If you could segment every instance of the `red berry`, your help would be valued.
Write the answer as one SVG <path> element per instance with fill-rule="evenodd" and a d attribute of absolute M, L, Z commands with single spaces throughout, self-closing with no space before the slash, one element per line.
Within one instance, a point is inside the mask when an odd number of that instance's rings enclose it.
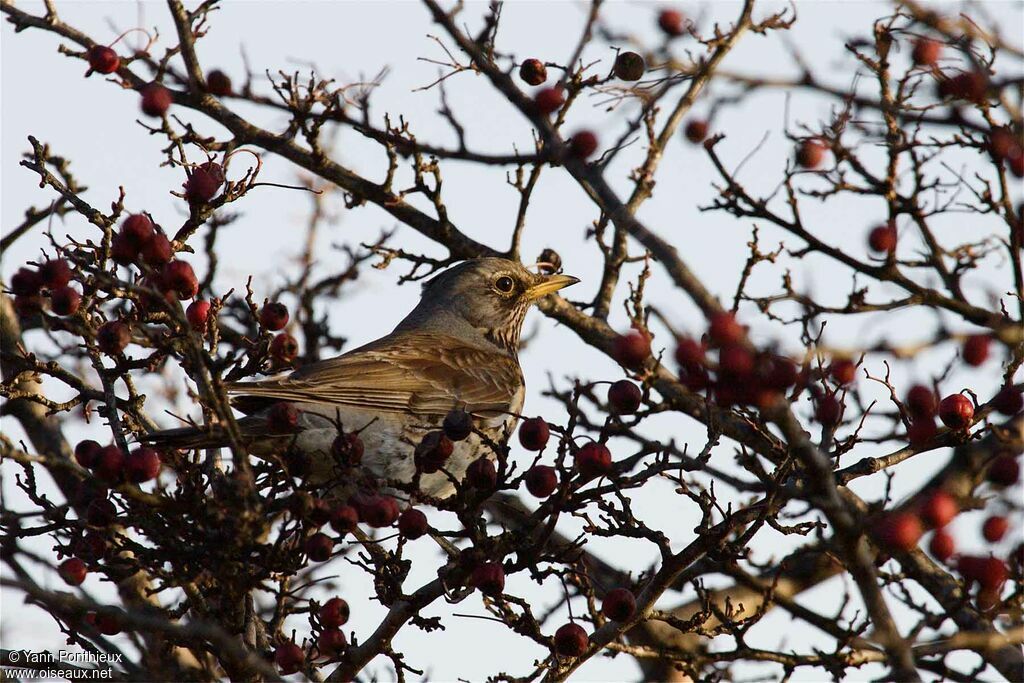
<path fill-rule="evenodd" d="M 443 420 L 442 428 L 446 436 L 453 441 L 461 441 L 466 439 L 472 434 L 473 424 L 472 416 L 464 409 L 458 408 L 450 411 Z"/>
<path fill-rule="evenodd" d="M 441 430 L 427 433 L 415 449 L 414 456 L 417 467 L 423 472 L 428 474 L 437 472 L 442 469 L 454 451 L 454 444 Z"/>
<path fill-rule="evenodd" d="M 578 159 L 584 160 L 593 155 L 598 146 L 598 140 L 596 135 L 587 129 L 576 133 L 571 137 L 568 143 L 568 150 L 570 155 Z"/>
<path fill-rule="evenodd" d="M 156 478 L 159 474 L 161 467 L 161 460 L 159 452 L 155 448 L 141 447 L 130 453 L 125 463 L 125 473 L 130 481 L 140 483 Z"/>
<path fill-rule="evenodd" d="M 57 258 L 48 260 L 41 265 L 38 272 L 43 285 L 52 291 L 66 286 L 71 281 L 72 275 L 72 271 L 67 261 L 62 258 Z"/>
<path fill-rule="evenodd" d="M 1008 577 L 1009 573 L 1006 563 L 996 557 L 961 556 L 958 562 L 958 570 L 969 583 L 978 582 L 983 590 L 996 591 L 1001 589 Z"/>
<path fill-rule="evenodd" d="M 60 316 L 74 315 L 79 310 L 82 298 L 81 294 L 71 287 L 62 287 L 51 292 L 51 308 L 54 314 Z"/>
<path fill-rule="evenodd" d="M 762 377 L 765 385 L 769 388 L 778 391 L 784 391 L 796 384 L 799 374 L 796 364 L 788 358 L 775 355 L 762 356 L 757 366 L 758 375 Z"/>
<path fill-rule="evenodd" d="M 274 653 L 274 660 L 280 672 L 285 675 L 296 673 L 301 669 L 304 663 L 305 657 L 303 650 L 297 644 L 289 642 L 278 646 Z"/>
<path fill-rule="evenodd" d="M 96 466 L 102 446 L 94 440 L 83 440 L 76 445 L 74 453 L 76 461 L 83 467 L 87 469 L 91 469 Z"/>
<path fill-rule="evenodd" d="M 207 329 L 211 307 L 210 302 L 200 299 L 196 299 L 186 308 L 186 318 L 193 330 L 203 333 Z"/>
<path fill-rule="evenodd" d="M 316 532 L 305 541 L 305 551 L 307 556 L 312 560 L 316 562 L 324 562 L 328 560 L 332 553 L 334 544 L 332 538 L 321 532 Z"/>
<path fill-rule="evenodd" d="M 721 373 L 728 375 L 733 378 L 740 378 L 745 377 L 753 373 L 755 363 L 755 359 L 752 353 L 744 347 L 738 344 L 728 344 L 721 348 L 719 354 L 719 368 Z"/>
<path fill-rule="evenodd" d="M 988 75 L 977 71 L 959 73 L 950 78 L 941 80 L 939 84 L 939 94 L 943 97 L 947 96 L 976 103 L 982 102 L 986 97 L 989 85 Z"/>
<path fill-rule="evenodd" d="M 11 278 L 10 291 L 18 297 L 26 296 L 25 297 L 38 295 L 43 283 L 42 278 L 39 272 L 26 267 L 21 267 Z"/>
<path fill-rule="evenodd" d="M 959 506 L 955 498 L 945 491 L 935 490 L 921 503 L 920 512 L 922 520 L 931 527 L 940 528 L 945 526 L 954 519 L 959 512 Z"/>
<path fill-rule="evenodd" d="M 119 634 L 122 630 L 122 623 L 120 617 L 114 614 L 106 613 L 96 613 L 94 619 L 95 626 L 98 631 L 105 635 L 111 636 Z"/>
<path fill-rule="evenodd" d="M 63 561 L 58 567 L 58 572 L 63 581 L 67 584 L 73 586 L 81 585 L 84 581 L 88 572 L 86 565 L 80 558 L 70 558 Z"/>
<path fill-rule="evenodd" d="M 272 331 L 278 331 L 284 328 L 287 324 L 289 320 L 289 313 L 286 306 L 277 302 L 269 302 L 261 309 L 259 317 L 261 325 Z"/>
<path fill-rule="evenodd" d="M 924 66 L 933 66 L 938 60 L 942 50 L 942 45 L 940 42 L 926 38 L 918 38 L 914 43 L 912 54 L 912 58 L 915 65 Z"/>
<path fill-rule="evenodd" d="M 683 14 L 677 10 L 665 9 L 659 13 L 657 22 L 660 29 L 669 37 L 677 37 L 681 35 L 685 32 L 685 20 Z"/>
<path fill-rule="evenodd" d="M 944 398 L 939 405 L 939 417 L 946 426 L 952 429 L 965 429 L 969 427 L 972 421 L 974 414 L 974 407 L 969 398 L 961 394 L 953 394 Z"/>
<path fill-rule="evenodd" d="M 294 337 L 287 333 L 281 333 L 273 338 L 270 345 L 270 355 L 276 364 L 283 365 L 290 364 L 298 355 L 298 343 Z"/>
<path fill-rule="evenodd" d="M 935 532 L 929 544 L 929 551 L 935 558 L 941 562 L 947 561 L 955 552 L 955 545 L 953 537 L 947 532 L 941 529 Z"/>
<path fill-rule="evenodd" d="M 214 96 L 223 97 L 231 94 L 232 90 L 232 83 L 230 77 L 226 75 L 223 71 L 216 69 L 207 74 L 206 80 L 207 91 Z"/>
<path fill-rule="evenodd" d="M 856 378 L 856 365 L 852 360 L 842 359 L 833 362 L 830 368 L 830 374 L 839 384 L 844 385 L 852 383 Z"/>
<path fill-rule="evenodd" d="M 218 179 L 214 174 L 201 167 L 195 167 L 188 176 L 184 186 L 184 192 L 186 200 L 191 204 L 204 204 L 208 202 L 215 196 L 223 181 Z"/>
<path fill-rule="evenodd" d="M 172 96 L 169 90 L 163 86 L 157 83 L 151 83 L 141 88 L 141 109 L 146 115 L 154 117 L 163 116 L 167 111 L 172 103 Z"/>
<path fill-rule="evenodd" d="M 988 143 L 989 149 L 993 157 L 998 161 L 1019 154 L 1021 145 L 1020 144 L 1010 128 L 1002 126 L 991 130 Z"/>
<path fill-rule="evenodd" d="M 519 439 L 521 444 L 526 450 L 533 451 L 541 451 L 546 445 L 550 435 L 549 427 L 545 420 L 539 417 L 525 419 L 519 427 Z"/>
<path fill-rule="evenodd" d="M 504 571 L 501 563 L 495 562 L 486 562 L 477 566 L 472 573 L 470 580 L 470 584 L 479 590 L 485 595 L 494 596 L 500 595 L 504 589 L 505 579 Z"/>
<path fill-rule="evenodd" d="M 609 474 L 612 469 L 612 460 L 610 452 L 605 445 L 595 442 L 588 442 L 576 453 L 574 462 L 576 468 L 584 478 L 589 479 Z"/>
<path fill-rule="evenodd" d="M 602 603 L 602 611 L 605 616 L 612 621 L 623 622 L 627 621 L 634 615 L 636 608 L 636 602 L 635 597 L 630 590 L 623 588 L 616 588 L 608 592 Z"/>
<path fill-rule="evenodd" d="M 684 134 L 689 142 L 696 144 L 703 142 L 707 137 L 709 130 L 709 125 L 706 121 L 698 119 L 694 119 L 688 122 L 684 130 Z"/>
<path fill-rule="evenodd" d="M 534 101 L 538 111 L 542 114 L 549 115 L 559 110 L 565 102 L 565 97 L 563 89 L 557 86 L 541 89 L 534 97 Z"/>
<path fill-rule="evenodd" d="M 119 233 L 114 235 L 111 240 L 111 249 L 110 254 L 112 259 L 117 263 L 121 265 L 129 265 L 133 263 L 138 255 L 138 249 L 132 245 L 125 235 Z"/>
<path fill-rule="evenodd" d="M 93 531 L 89 531 L 74 543 L 74 551 L 75 555 L 88 562 L 95 562 L 105 557 L 108 550 L 108 544 L 101 532 Z"/>
<path fill-rule="evenodd" d="M 932 418 L 936 414 L 937 406 L 937 402 L 934 391 L 924 385 L 918 384 L 911 387 L 907 394 L 905 401 L 906 406 L 911 416 L 915 418 Z"/>
<path fill-rule="evenodd" d="M 152 267 L 162 266 L 172 260 L 173 254 L 173 249 L 170 241 L 166 235 L 161 232 L 155 232 L 149 240 L 144 244 L 140 250 L 140 254 L 145 263 Z"/>
<path fill-rule="evenodd" d="M 879 225 L 873 228 L 868 235 L 868 244 L 871 250 L 880 254 L 889 254 L 895 252 L 897 244 L 897 232 L 895 226 L 889 222 L 889 224 Z"/>
<path fill-rule="evenodd" d="M 531 58 L 524 61 L 521 65 L 519 71 L 520 78 L 530 86 L 536 86 L 544 83 L 547 79 L 547 71 L 545 65 L 538 59 Z"/>
<path fill-rule="evenodd" d="M 675 358 L 679 365 L 686 367 L 702 366 L 705 362 L 705 349 L 703 344 L 699 341 L 689 337 L 680 337 L 677 342 L 677 346 L 675 352 Z"/>
<path fill-rule="evenodd" d="M 746 332 L 742 325 L 737 321 L 733 313 L 730 312 L 714 313 L 709 320 L 708 335 L 712 342 L 719 346 L 739 343 L 745 338 Z"/>
<path fill-rule="evenodd" d="M 348 603 L 343 599 L 339 597 L 335 597 L 328 600 L 319 608 L 318 615 L 319 621 L 324 627 L 331 628 L 337 628 L 345 624 L 349 620 L 350 614 L 350 609 Z"/>
<path fill-rule="evenodd" d="M 1016 484 L 1020 477 L 1020 466 L 1016 457 L 1008 454 L 1004 454 L 996 457 L 992 462 L 988 470 L 986 477 L 987 481 L 998 486 L 1008 487 Z"/>
<path fill-rule="evenodd" d="M 126 323 L 117 320 L 104 323 L 97 331 L 96 339 L 99 349 L 106 354 L 111 356 L 119 354 L 123 351 L 130 341 L 131 336 L 130 329 Z"/>
<path fill-rule="evenodd" d="M 28 296 L 22 295 L 16 296 L 13 303 L 15 311 L 20 318 L 28 318 L 41 312 L 43 307 L 43 300 L 41 296 L 37 295 Z"/>
<path fill-rule="evenodd" d="M 914 448 L 922 448 L 936 435 L 937 428 L 932 417 L 926 418 L 918 418 L 912 421 L 907 430 L 907 439 L 910 445 Z"/>
<path fill-rule="evenodd" d="M 120 233 L 125 241 L 129 245 L 137 250 L 142 248 L 154 235 L 155 229 L 151 220 L 145 214 L 132 214 L 125 218 L 121 226 Z"/>
<path fill-rule="evenodd" d="M 344 650 L 347 645 L 347 640 L 344 634 L 338 629 L 326 629 L 321 632 L 317 638 L 317 648 L 322 656 L 330 658 L 334 658 Z"/>
<path fill-rule="evenodd" d="M 1006 517 L 1000 516 L 992 516 L 985 520 L 982 529 L 983 535 L 986 540 L 991 543 L 997 543 L 1004 537 L 1009 527 L 1009 522 Z"/>
<path fill-rule="evenodd" d="M 161 273 L 161 280 L 166 289 L 176 294 L 179 299 L 189 299 L 195 297 L 199 290 L 199 282 L 190 264 L 184 261 L 174 260 L 164 266 Z"/>
<path fill-rule="evenodd" d="M 1024 408 L 1024 393 L 1010 384 L 1002 387 L 992 399 L 991 404 L 994 410 L 1004 415 L 1010 416 L 1015 415 Z"/>
<path fill-rule="evenodd" d="M 85 513 L 86 521 L 89 525 L 99 527 L 104 527 L 112 525 L 117 517 L 117 510 L 114 504 L 111 500 L 104 498 L 98 498 L 89 503 Z"/>
<path fill-rule="evenodd" d="M 538 498 L 545 498 L 551 495 L 557 487 L 558 482 L 556 470 L 552 467 L 544 465 L 535 465 L 526 472 L 525 479 L 525 483 L 528 491 L 534 496 Z"/>
<path fill-rule="evenodd" d="M 833 395 L 823 395 L 817 402 L 815 413 L 815 417 L 823 426 L 830 427 L 837 425 L 840 422 L 843 410 L 840 401 Z"/>
<path fill-rule="evenodd" d="M 268 430 L 272 434 L 286 434 L 295 432 L 297 430 L 299 421 L 299 412 L 295 405 L 289 402 L 278 402 L 271 407 L 267 414 L 266 422 Z"/>
<path fill-rule="evenodd" d="M 617 362 L 629 369 L 639 369 L 651 354 L 650 338 L 645 334 L 635 330 L 626 334 L 617 336 L 613 342 L 612 355 Z"/>
<path fill-rule="evenodd" d="M 343 504 L 334 507 L 330 514 L 330 525 L 333 530 L 342 535 L 349 533 L 357 527 L 359 520 L 359 512 L 354 506 Z"/>
<path fill-rule="evenodd" d="M 1018 148 L 1008 157 L 1007 161 L 1011 172 L 1018 178 L 1024 177 L 1024 149 Z"/>
<path fill-rule="evenodd" d="M 114 444 L 101 448 L 98 454 L 95 467 L 96 474 L 103 479 L 109 482 L 119 482 L 124 478 L 126 458 L 123 451 Z"/>
<path fill-rule="evenodd" d="M 110 74 L 116 71 L 120 65 L 120 59 L 116 52 L 110 47 L 99 45 L 94 45 L 87 50 L 86 57 L 92 70 L 102 74 Z"/>
<path fill-rule="evenodd" d="M 305 518 L 313 525 L 318 528 L 324 525 L 330 520 L 332 512 L 331 506 L 326 500 L 316 497 L 309 499 L 308 508 L 305 512 Z"/>
<path fill-rule="evenodd" d="M 481 457 L 474 461 L 467 467 L 466 474 L 466 480 L 471 487 L 486 491 L 495 488 L 497 481 L 497 472 L 494 463 L 489 459 L 485 457 Z"/>
<path fill-rule="evenodd" d="M 554 649 L 560 655 L 570 657 L 578 657 L 584 653 L 589 643 L 588 637 L 584 629 L 578 625 L 573 623 L 569 623 L 562 626 L 557 630 L 554 636 Z"/>
<path fill-rule="evenodd" d="M 413 508 L 407 508 L 398 516 L 398 528 L 401 535 L 411 540 L 417 539 L 425 535 L 429 530 L 428 522 L 425 514 L 420 510 Z"/>
<path fill-rule="evenodd" d="M 821 165 L 824 161 L 826 149 L 827 149 L 823 143 L 817 140 L 806 140 L 800 143 L 796 153 L 796 160 L 799 165 L 808 169 L 814 169 Z"/>
<path fill-rule="evenodd" d="M 962 356 L 965 362 L 970 366 L 977 367 L 983 364 L 988 359 L 991 341 L 991 338 L 986 335 L 970 335 L 964 342 L 962 349 Z"/>
<path fill-rule="evenodd" d="M 616 77 L 625 81 L 637 81 L 643 76 L 646 66 L 645 62 L 642 56 L 634 52 L 627 51 L 619 54 L 616 59 L 614 65 L 613 70 Z"/>
<path fill-rule="evenodd" d="M 609 410 L 614 413 L 622 415 L 635 413 L 641 405 L 642 399 L 642 393 L 640 388 L 634 383 L 628 380 L 619 380 L 611 385 L 608 392 L 608 400 Z"/>
<path fill-rule="evenodd" d="M 387 527 L 395 523 L 399 516 L 400 512 L 397 501 L 391 497 L 379 495 L 374 495 L 362 505 L 362 516 L 365 522 L 372 527 L 377 528 Z"/>
<path fill-rule="evenodd" d="M 890 549 L 908 551 L 916 547 L 923 533 L 922 521 L 915 515 L 908 512 L 892 512 L 884 515 L 877 520 L 874 526 L 873 531 L 875 537 L 883 549 Z"/>
<path fill-rule="evenodd" d="M 332 443 L 331 453 L 336 462 L 341 465 L 347 467 L 353 467 L 357 466 L 361 463 L 364 452 L 364 446 L 362 441 L 357 432 L 341 432 Z"/>

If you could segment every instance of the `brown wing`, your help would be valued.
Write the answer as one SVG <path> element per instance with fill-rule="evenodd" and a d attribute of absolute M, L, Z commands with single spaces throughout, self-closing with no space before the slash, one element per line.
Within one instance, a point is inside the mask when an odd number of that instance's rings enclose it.
<path fill-rule="evenodd" d="M 432 332 L 399 332 L 340 356 L 301 368 L 284 378 L 228 385 L 229 394 L 240 397 L 261 397 L 298 402 L 356 406 L 379 411 L 442 415 L 459 405 L 477 416 L 507 412 L 523 382 L 521 371 L 517 362 L 503 353 L 469 346 L 452 337 Z"/>

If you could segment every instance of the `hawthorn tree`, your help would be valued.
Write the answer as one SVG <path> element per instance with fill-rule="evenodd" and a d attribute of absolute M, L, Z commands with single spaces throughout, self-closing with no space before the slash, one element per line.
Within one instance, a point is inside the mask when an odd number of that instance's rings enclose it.
<path fill-rule="evenodd" d="M 4 230 L 2 248 L 33 239 L 39 256 L 6 269 L 2 308 L 3 416 L 3 588 L 26 604 L 4 610 L 43 610 L 73 647 L 124 656 L 110 671 L 119 680 L 275 679 L 292 673 L 319 680 L 420 676 L 429 662 L 413 661 L 395 644 L 400 634 L 427 642 L 443 636 L 451 605 L 475 600 L 493 628 L 536 644 L 540 657 L 492 674 L 500 680 L 565 679 L 594 657 L 632 657 L 647 680 L 724 680 L 743 662 L 768 676 L 860 677 L 873 670 L 889 680 L 1024 678 L 1020 477 L 1024 292 L 1022 269 L 1022 45 L 987 15 L 903 1 L 835 45 L 857 68 L 843 89 L 792 50 L 802 76 L 790 80 L 722 67 L 739 43 L 755 39 L 784 41 L 801 8 L 743 2 L 729 21 L 713 22 L 669 8 L 633 7 L 653 28 L 640 36 L 619 27 L 598 0 L 588 5 L 566 55 L 524 55 L 501 37 L 503 6 L 426 3 L 440 71 L 423 96 L 437 95 L 455 144 L 418 136 L 415 116 L 370 110 L 379 78 L 339 84 L 317 70 L 250 70 L 237 82 L 197 57 L 197 45 L 215 36 L 219 4 L 167 2 L 174 36 L 144 29 L 137 49 L 67 24 L 51 2 L 35 12 L 4 0 L 0 6 L 22 41 L 53 33 L 70 65 L 86 67 L 99 107 L 119 88 L 137 92 L 141 131 L 167 143 L 154 163 L 180 172 L 182 219 L 150 213 L 125 191 L 97 202 L 60 151 L 32 136 L 21 165 L 51 197 Z M 546 392 L 560 410 L 522 416 L 517 435 L 476 465 L 451 499 L 399 506 L 381 481 L 356 500 L 336 500 L 307 479 L 310 461 L 291 449 L 265 460 L 248 456 L 223 384 L 301 366 L 347 349 L 323 302 L 345 297 L 368 267 L 385 269 L 400 284 L 425 278 L 458 261 L 490 254 L 552 269 L 594 263 L 587 299 L 547 297 L 540 310 L 618 368 L 601 377 L 552 373 Z M 246 218 L 246 203 L 262 185 L 264 159 L 284 159 L 300 172 L 284 201 L 312 202 L 302 263 L 282 266 L 287 284 L 267 293 L 251 277 L 224 282 L 218 234 Z M 676 216 L 724 213 L 750 235 L 747 258 L 717 265 L 735 278 L 733 293 L 715 292 L 688 261 L 677 224 L 650 222 L 642 208 L 675 188 L 656 184 L 666 160 L 686 149 L 700 152 L 714 170 L 708 204 L 673 208 Z M 824 120 L 750 124 L 786 136 L 792 154 L 773 179 L 745 177 L 746 152 L 726 151 L 716 121 L 764 91 L 811 92 L 832 106 Z M 519 205 L 504 236 L 480 242 L 454 221 L 443 175 L 454 163 L 504 172 Z M 592 224 L 575 252 L 520 253 L 535 191 L 552 177 L 567 178 L 590 208 Z M 532 149 L 472 147 L 469 122 L 446 96 L 470 80 L 531 125 Z M 398 226 L 370 244 L 340 240 L 344 261 L 322 268 L 312 235 L 327 229 L 332 198 L 354 215 L 375 207 Z M 177 424 L 162 412 L 182 406 L 196 425 L 218 425 L 232 437 L 225 451 L 160 450 L 139 444 L 146 433 Z M 758 626 L 779 612 L 830 639 L 828 649 L 760 639 Z M 353 131 L 372 145 L 387 172 L 369 176 L 349 167 L 332 143 L 338 131 Z M 610 539 L 657 559 L 642 571 L 595 547 Z M 343 433 L 333 455 L 356 476 L 362 447 L 357 433 Z M 638 507 L 656 496 L 697 524 L 654 521 Z M 887 333 L 833 340 L 826 331 L 863 318 Z M 844 298 L 830 297 L 802 275 L 802 267 L 847 284 Z M 346 628 L 350 614 L 377 602 L 382 616 L 365 632 Z M 904 491 L 897 473 L 926 461 L 934 473 Z M 368 578 L 357 594 L 334 581 L 340 564 Z M 475 425 L 454 411 L 445 424 L 446 438 L 463 438 Z M 829 582 L 832 605 L 801 601 L 800 594 Z M 81 421 L 105 425 L 104 440 L 73 438 Z M 11 648 L 29 646 L 6 631 L 2 665 L 21 666 Z M 85 240 L 57 236 L 59 223 L 91 226 Z M 821 216 L 830 214 L 858 237 L 841 241 Z M 580 109 L 603 116 L 600 128 L 575 125 Z M 409 248 L 401 238 L 412 231 L 435 248 Z M 284 429 L 295 416 L 281 404 Z"/>

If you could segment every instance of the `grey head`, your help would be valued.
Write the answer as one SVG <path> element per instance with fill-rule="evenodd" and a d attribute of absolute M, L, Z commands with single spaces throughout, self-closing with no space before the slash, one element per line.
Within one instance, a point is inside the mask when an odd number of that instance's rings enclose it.
<path fill-rule="evenodd" d="M 439 330 L 473 343 L 494 345 L 514 356 L 517 352 L 522 325 L 529 307 L 543 297 L 578 282 L 577 278 L 561 274 L 545 275 L 531 272 L 519 263 L 498 257 L 488 257 L 463 261 L 424 283 L 420 304 L 396 327 L 396 331 L 415 329 Z"/>

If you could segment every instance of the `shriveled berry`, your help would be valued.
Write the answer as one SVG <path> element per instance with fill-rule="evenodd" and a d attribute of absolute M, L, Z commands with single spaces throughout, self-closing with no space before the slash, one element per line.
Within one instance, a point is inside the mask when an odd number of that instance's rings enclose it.
<path fill-rule="evenodd" d="M 261 325 L 272 331 L 278 331 L 284 329 L 289 320 L 289 312 L 285 305 L 278 302 L 269 302 L 261 309 L 259 317 Z"/>
<path fill-rule="evenodd" d="M 156 449 L 149 447 L 140 447 L 130 453 L 125 462 L 125 473 L 130 481 L 140 483 L 156 478 L 159 474 L 162 465 L 160 454 Z"/>
<path fill-rule="evenodd" d="M 534 95 L 534 103 L 540 113 L 549 115 L 559 110 L 565 102 L 565 94 L 561 87 L 555 86 L 542 89 Z"/>
<path fill-rule="evenodd" d="M 287 675 L 298 672 L 303 666 L 305 659 L 304 651 L 294 643 L 289 642 L 278 646 L 274 653 L 274 661 L 281 673 Z"/>
<path fill-rule="evenodd" d="M 62 316 L 74 315 L 79 310 L 82 299 L 82 295 L 78 291 L 68 285 L 67 287 L 62 287 L 51 292 L 51 309 L 55 315 Z"/>
<path fill-rule="evenodd" d="M 210 302 L 202 299 L 195 299 L 187 308 L 185 314 L 188 322 L 192 329 L 202 333 L 206 330 L 208 325 L 211 307 Z"/>
<path fill-rule="evenodd" d="M 550 431 L 547 423 L 543 418 L 537 417 L 525 419 L 520 426 L 518 434 L 520 443 L 526 450 L 533 451 L 541 451 L 546 445 L 550 435 Z"/>
<path fill-rule="evenodd" d="M 398 526 L 399 532 L 402 536 L 411 540 L 417 539 L 428 533 L 429 527 L 426 515 L 420 510 L 413 508 L 407 508 L 398 516 Z"/>
<path fill-rule="evenodd" d="M 99 443 L 93 440 L 83 440 L 76 445 L 74 453 L 78 464 L 87 469 L 91 469 L 95 467 L 99 457 L 99 454 L 102 449 Z"/>
<path fill-rule="evenodd" d="M 909 551 L 916 547 L 924 531 L 921 521 L 915 514 L 908 512 L 894 512 L 883 515 L 876 521 L 872 530 L 875 537 L 883 549 L 890 549 L 902 551 Z"/>
<path fill-rule="evenodd" d="M 191 265 L 185 261 L 175 260 L 166 264 L 161 271 L 161 281 L 166 291 L 172 292 L 180 299 L 189 299 L 195 297 L 199 290 L 199 282 Z"/>
<path fill-rule="evenodd" d="M 414 456 L 417 467 L 423 472 L 428 474 L 437 472 L 442 468 L 453 453 L 454 445 L 450 439 L 441 431 L 435 431 L 427 434 L 416 447 Z"/>
<path fill-rule="evenodd" d="M 611 454 L 607 447 L 597 442 L 588 442 L 576 453 L 574 461 L 576 468 L 584 478 L 589 479 L 607 475 L 612 471 L 612 461 Z"/>
<path fill-rule="evenodd" d="M 974 406 L 970 399 L 962 394 L 953 394 L 944 398 L 939 405 L 939 417 L 946 426 L 952 429 L 965 429 L 970 426 L 974 415 Z"/>
<path fill-rule="evenodd" d="M 232 82 L 229 76 L 219 69 L 216 69 L 209 72 L 206 78 L 207 91 L 211 94 L 220 97 L 230 95 L 232 91 Z"/>
<path fill-rule="evenodd" d="M 469 437 L 472 432 L 473 426 L 472 416 L 465 410 L 461 408 L 457 408 L 450 411 L 443 420 L 442 428 L 446 436 L 453 441 L 461 441 Z"/>
<path fill-rule="evenodd" d="M 333 540 L 328 536 L 320 531 L 310 536 L 305 543 L 305 551 L 307 556 L 312 560 L 316 562 L 324 562 L 329 559 L 333 551 Z"/>
<path fill-rule="evenodd" d="M 331 628 L 337 628 L 348 622 L 350 615 L 350 609 L 348 604 L 343 598 L 337 597 L 333 597 L 325 602 L 319 609 L 317 614 L 320 622 L 324 627 Z"/>
<path fill-rule="evenodd" d="M 332 455 L 337 462 L 342 465 L 348 467 L 358 466 L 361 462 L 364 454 L 364 445 L 358 433 L 354 432 L 346 432 L 342 431 L 332 442 Z"/>
<path fill-rule="evenodd" d="M 58 567 L 58 572 L 63 581 L 67 584 L 73 586 L 81 585 L 85 580 L 88 570 L 84 562 L 78 558 L 68 558 L 61 563 Z"/>
<path fill-rule="evenodd" d="M 613 342 L 612 355 L 615 360 L 625 367 L 631 369 L 639 369 L 651 354 L 651 345 L 649 336 L 635 330 L 622 335 L 617 336 Z"/>
<path fill-rule="evenodd" d="M 489 459 L 485 457 L 481 457 L 474 461 L 467 467 L 466 474 L 466 480 L 469 485 L 475 488 L 486 491 L 494 488 L 497 483 L 497 472 L 494 463 Z"/>
<path fill-rule="evenodd" d="M 297 340 L 289 334 L 283 332 L 272 339 L 270 346 L 270 356 L 277 364 L 282 365 L 290 364 L 298 355 L 299 348 Z"/>
<path fill-rule="evenodd" d="M 526 60 L 520 65 L 519 74 L 520 78 L 530 86 L 536 86 L 544 83 L 547 79 L 547 70 L 545 65 L 538 59 L 532 58 Z"/>
<path fill-rule="evenodd" d="M 687 140 L 694 144 L 698 144 L 704 141 L 707 137 L 709 130 L 709 126 L 708 122 L 700 119 L 692 119 L 687 124 L 684 130 L 684 134 Z"/>
<path fill-rule="evenodd" d="M 318 528 L 326 524 L 330 520 L 332 511 L 330 504 L 322 498 L 316 497 L 312 497 L 309 501 L 309 507 L 305 514 L 306 519 L 314 526 Z"/>
<path fill-rule="evenodd" d="M 589 643 L 589 639 L 584 629 L 575 623 L 570 623 L 562 626 L 557 630 L 554 636 L 554 648 L 557 654 L 568 657 L 578 657 L 584 653 Z"/>
<path fill-rule="evenodd" d="M 332 529 L 342 535 L 350 533 L 357 527 L 359 520 L 359 512 L 354 506 L 345 504 L 335 506 L 331 511 L 329 523 Z"/>
<path fill-rule="evenodd" d="M 622 415 L 635 413 L 639 408 L 642 401 L 642 393 L 640 388 L 634 383 L 628 380 L 619 380 L 611 385 L 608 392 L 608 404 L 611 412 Z"/>
<path fill-rule="evenodd" d="M 172 96 L 169 90 L 163 86 L 157 83 L 150 83 L 141 89 L 141 98 L 140 105 L 142 112 L 149 116 L 156 117 L 163 116 L 168 110 L 173 100 Z"/>
<path fill-rule="evenodd" d="M 495 562 L 486 562 L 477 566 L 472 573 L 470 582 L 472 586 L 476 588 L 486 595 L 493 596 L 500 595 L 504 589 L 505 579 L 504 571 L 501 563 Z"/>
<path fill-rule="evenodd" d="M 964 342 L 962 349 L 962 356 L 965 362 L 970 366 L 977 367 L 983 364 L 988 359 L 991 342 L 991 338 L 986 335 L 970 335 Z"/>
<path fill-rule="evenodd" d="M 267 414 L 266 422 L 268 430 L 273 434 L 286 434 L 295 432 L 298 428 L 299 416 L 299 412 L 295 405 L 289 402 L 278 402 L 271 407 Z"/>
<path fill-rule="evenodd" d="M 613 69 L 616 77 L 625 81 L 637 81 L 643 76 L 646 66 L 644 58 L 636 52 L 627 51 L 619 54 L 616 58 Z"/>
<path fill-rule="evenodd" d="M 120 65 L 120 59 L 116 52 L 110 47 L 99 45 L 94 45 L 87 50 L 86 57 L 92 70 L 102 74 L 110 74 L 116 71 Z"/>
<path fill-rule="evenodd" d="M 620 622 L 624 622 L 631 618 L 635 612 L 636 608 L 636 602 L 635 597 L 631 591 L 625 588 L 615 588 L 608 592 L 602 603 L 602 612 L 609 620 Z"/>

